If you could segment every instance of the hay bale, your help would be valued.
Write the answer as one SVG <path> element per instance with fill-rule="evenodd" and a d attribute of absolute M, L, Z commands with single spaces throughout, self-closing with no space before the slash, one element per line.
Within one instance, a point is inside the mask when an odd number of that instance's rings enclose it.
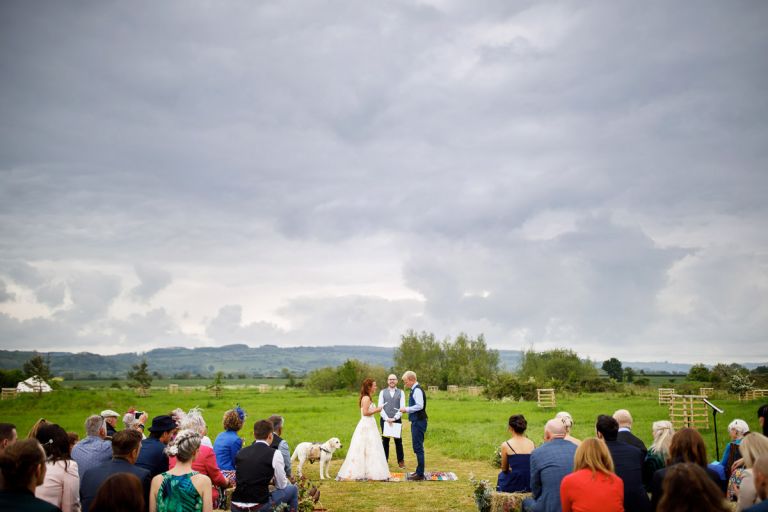
<path fill-rule="evenodd" d="M 532 497 L 532 493 L 528 493 L 518 492 L 514 493 L 496 492 L 495 491 L 491 493 L 491 512 L 518 512 L 522 511 L 522 503 L 524 499 Z"/>

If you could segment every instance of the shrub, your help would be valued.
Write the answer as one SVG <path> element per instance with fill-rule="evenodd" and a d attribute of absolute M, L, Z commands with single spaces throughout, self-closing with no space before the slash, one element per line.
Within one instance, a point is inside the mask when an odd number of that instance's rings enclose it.
<path fill-rule="evenodd" d="M 522 382 L 513 375 L 509 373 L 504 373 L 499 375 L 487 385 L 484 391 L 485 396 L 491 399 L 502 399 L 506 397 L 520 397 L 526 400 L 535 400 L 537 386 L 535 382 Z"/>

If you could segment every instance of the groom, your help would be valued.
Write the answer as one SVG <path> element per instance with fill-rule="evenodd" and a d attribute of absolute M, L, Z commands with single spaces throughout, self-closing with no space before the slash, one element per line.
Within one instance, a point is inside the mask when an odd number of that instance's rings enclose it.
<path fill-rule="evenodd" d="M 427 415 L 426 408 L 427 404 L 426 395 L 417 381 L 416 374 L 409 370 L 403 374 L 402 379 L 406 388 L 410 389 L 409 400 L 409 406 L 400 408 L 400 412 L 404 413 L 408 413 L 411 424 L 412 446 L 417 459 L 417 466 L 416 471 L 409 476 L 409 480 L 424 480 L 424 451 L 423 446 L 424 438 L 427 428 Z"/>

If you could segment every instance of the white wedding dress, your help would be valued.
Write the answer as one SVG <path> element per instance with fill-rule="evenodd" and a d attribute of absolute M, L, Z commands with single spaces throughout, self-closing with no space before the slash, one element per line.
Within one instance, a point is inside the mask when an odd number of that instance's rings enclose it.
<path fill-rule="evenodd" d="M 337 480 L 389 480 L 390 473 L 383 447 L 380 433 L 374 415 L 364 416 L 361 409 L 361 418 L 353 434 L 346 457 L 337 476 Z M 369 408 L 375 408 L 373 402 Z"/>

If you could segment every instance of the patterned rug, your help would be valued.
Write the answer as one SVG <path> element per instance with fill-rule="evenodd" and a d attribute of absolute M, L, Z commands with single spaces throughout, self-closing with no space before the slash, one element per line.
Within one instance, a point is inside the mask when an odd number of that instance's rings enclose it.
<path fill-rule="evenodd" d="M 455 473 L 451 472 L 433 471 L 435 472 L 425 472 L 425 481 L 454 481 L 458 480 L 458 479 Z M 399 473 L 390 473 L 390 481 L 404 481 L 409 480 L 406 473 L 401 472 Z"/>

